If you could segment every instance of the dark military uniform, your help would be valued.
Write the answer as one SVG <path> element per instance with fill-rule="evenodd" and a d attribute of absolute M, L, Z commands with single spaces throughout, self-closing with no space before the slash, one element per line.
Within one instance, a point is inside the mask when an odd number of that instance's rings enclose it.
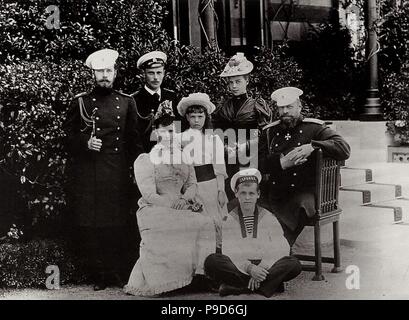
<path fill-rule="evenodd" d="M 161 93 L 160 100 L 154 95 L 150 93 L 144 88 L 131 95 L 135 100 L 137 108 L 137 113 L 139 130 L 142 135 L 142 143 L 144 152 L 148 153 L 156 143 L 155 141 L 151 141 L 152 126 L 153 122 L 153 118 L 155 114 L 158 109 L 160 103 L 167 100 L 171 101 L 174 113 L 176 120 L 181 120 L 180 116 L 177 110 L 177 105 L 179 100 L 175 92 L 170 90 L 161 88 Z"/>
<path fill-rule="evenodd" d="M 79 238 L 85 252 L 96 264 L 97 272 L 109 270 L 118 266 L 118 250 L 124 245 L 131 247 L 136 244 L 119 242 L 129 240 L 124 238 L 124 229 L 129 223 L 130 219 L 135 219 L 130 212 L 130 190 L 131 180 L 130 169 L 135 159 L 142 151 L 139 139 L 135 102 L 132 97 L 110 89 L 105 89 L 96 87 L 91 93 L 78 95 L 72 102 L 65 125 L 67 137 L 66 145 L 71 158 L 69 163 L 70 191 L 71 207 L 74 214 L 74 219 L 83 237 Z M 87 143 L 93 131 L 96 137 L 102 140 L 102 147 L 100 152 L 89 150 Z M 95 124 L 88 122 L 93 118 Z"/>
<path fill-rule="evenodd" d="M 306 163 L 283 170 L 280 163 L 281 154 L 286 154 L 298 146 L 311 143 L 313 147 L 322 149 L 325 155 L 338 160 L 344 160 L 350 157 L 350 148 L 347 142 L 337 133 L 325 125 L 323 121 L 315 119 L 301 118 L 295 128 L 287 128 L 278 121 L 266 126 L 263 130 L 261 141 L 266 146 L 260 148 L 261 152 L 259 156 L 259 169 L 264 174 L 269 174 L 269 181 L 264 181 L 266 188 L 262 191 L 267 194 L 262 194 L 264 204 L 269 206 L 276 215 L 283 227 L 285 235 L 292 246 L 308 219 L 315 214 L 314 195 L 314 184 L 315 174 L 314 161 L 310 157 Z"/>
<path fill-rule="evenodd" d="M 271 112 L 265 101 L 261 98 L 255 99 L 246 94 L 235 97 L 228 98 L 212 115 L 213 125 L 213 129 L 220 129 L 224 131 L 228 129 L 233 129 L 235 132 L 238 140 L 238 130 L 243 129 L 247 130 L 246 135 L 246 139 L 249 140 L 255 138 L 250 136 L 250 129 L 255 129 L 261 132 L 261 129 L 266 125 L 271 122 Z M 229 200 L 234 199 L 234 194 L 229 187 L 231 177 L 237 172 L 238 172 L 241 166 L 237 157 L 234 165 L 227 162 L 227 152 L 226 155 L 226 170 L 229 178 L 226 181 L 226 193 L 229 199 Z M 228 145 L 228 141 L 226 136 L 224 142 L 226 148 Z"/>

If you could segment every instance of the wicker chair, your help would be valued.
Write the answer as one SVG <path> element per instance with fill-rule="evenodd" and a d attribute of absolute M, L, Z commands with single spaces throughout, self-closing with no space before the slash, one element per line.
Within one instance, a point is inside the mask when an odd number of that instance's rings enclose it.
<path fill-rule="evenodd" d="M 303 270 L 308 271 L 315 271 L 314 281 L 324 280 L 322 273 L 322 263 L 329 263 L 334 264 L 333 268 L 331 272 L 336 273 L 341 272 L 340 251 L 339 224 L 340 215 L 342 211 L 339 207 L 338 201 L 339 197 L 340 175 L 340 166 L 344 164 L 343 161 L 339 161 L 329 158 L 323 156 L 322 150 L 318 149 L 316 152 L 315 180 L 316 178 L 315 201 L 316 215 L 311 219 L 307 225 L 314 227 L 314 242 L 315 256 L 303 255 L 293 255 L 302 261 L 313 261 L 316 265 L 303 265 Z M 331 223 L 333 224 L 333 247 L 334 257 L 322 257 L 321 246 L 321 226 L 325 225 Z"/>

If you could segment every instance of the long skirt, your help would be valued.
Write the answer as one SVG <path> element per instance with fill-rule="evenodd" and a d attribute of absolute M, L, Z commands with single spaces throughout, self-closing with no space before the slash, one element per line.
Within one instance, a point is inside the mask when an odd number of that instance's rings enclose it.
<path fill-rule="evenodd" d="M 215 241 L 215 245 L 217 249 L 221 250 L 222 246 L 222 218 L 228 215 L 227 208 L 227 202 L 223 208 L 221 208 L 218 202 L 218 190 L 217 181 L 215 177 L 214 179 L 206 181 L 198 182 L 198 193 L 197 191 L 198 196 L 203 203 L 206 212 L 212 219 L 214 224 L 216 237 Z"/>
<path fill-rule="evenodd" d="M 137 214 L 139 229 L 141 235 L 140 256 L 131 273 L 128 283 L 124 289 L 126 293 L 141 296 L 150 296 L 174 290 L 188 285 L 195 274 L 204 274 L 204 261 L 208 255 L 214 252 L 214 227 L 211 219 L 204 214 L 193 212 L 189 210 L 176 210 L 169 208 L 149 205 L 139 209 Z"/>

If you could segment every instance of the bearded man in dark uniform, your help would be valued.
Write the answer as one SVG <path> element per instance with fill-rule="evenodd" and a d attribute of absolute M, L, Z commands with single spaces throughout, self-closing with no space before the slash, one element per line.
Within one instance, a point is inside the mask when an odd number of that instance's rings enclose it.
<path fill-rule="evenodd" d="M 110 49 L 104 49 L 93 53 L 86 59 L 86 64 L 92 71 L 95 81 L 95 87 L 91 92 L 81 94 L 75 97 L 68 112 L 65 125 L 66 139 L 66 145 L 72 161 L 70 163 L 72 180 L 70 184 L 71 206 L 78 229 L 77 240 L 79 253 L 85 257 L 94 276 L 94 290 L 104 290 L 109 281 L 121 286 L 125 278 L 129 276 L 134 257 L 130 257 L 129 253 L 135 255 L 131 248 L 136 247 L 137 243 L 130 243 L 127 235 L 129 220 L 133 218 L 130 213 L 130 190 L 131 183 L 130 168 L 136 158 L 142 151 L 137 125 L 136 107 L 134 98 L 112 89 L 117 73 L 115 66 L 118 53 Z"/>
<path fill-rule="evenodd" d="M 286 87 L 274 91 L 270 98 L 277 103 L 280 119 L 264 127 L 261 142 L 265 146 L 259 149 L 265 151 L 259 154 L 259 166 L 262 173 L 269 177 L 266 187 L 268 194 L 263 194 L 264 202 L 277 217 L 281 224 L 288 242 L 292 246 L 308 221 L 315 214 L 314 193 L 314 182 L 315 176 L 314 161 L 310 157 L 315 149 L 320 148 L 325 155 L 337 160 L 347 160 L 350 155 L 350 146 L 340 135 L 325 125 L 323 121 L 317 119 L 305 118 L 301 115 L 302 105 L 299 97 L 303 94 L 302 90 L 292 87 Z"/>
<path fill-rule="evenodd" d="M 148 153 L 155 144 L 155 137 L 151 137 L 153 118 L 157 111 L 161 103 L 171 104 L 173 110 L 175 115 L 179 115 L 176 108 L 179 100 L 175 92 L 161 87 L 165 74 L 165 67 L 167 60 L 166 54 L 160 51 L 154 51 L 146 54 L 139 58 L 137 62 L 137 67 L 143 72 L 145 80 L 145 86 L 138 91 L 132 94 L 132 96 L 135 100 L 137 108 L 138 125 L 142 136 L 142 144 L 145 152 Z M 175 120 L 181 120 L 180 117 Z"/>

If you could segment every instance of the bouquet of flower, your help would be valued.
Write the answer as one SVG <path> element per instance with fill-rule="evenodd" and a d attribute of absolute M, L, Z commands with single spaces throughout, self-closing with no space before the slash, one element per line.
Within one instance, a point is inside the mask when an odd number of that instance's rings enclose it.
<path fill-rule="evenodd" d="M 203 204 L 200 202 L 196 200 L 189 200 L 188 203 L 188 209 L 194 212 L 195 212 L 199 213 L 203 211 Z"/>

